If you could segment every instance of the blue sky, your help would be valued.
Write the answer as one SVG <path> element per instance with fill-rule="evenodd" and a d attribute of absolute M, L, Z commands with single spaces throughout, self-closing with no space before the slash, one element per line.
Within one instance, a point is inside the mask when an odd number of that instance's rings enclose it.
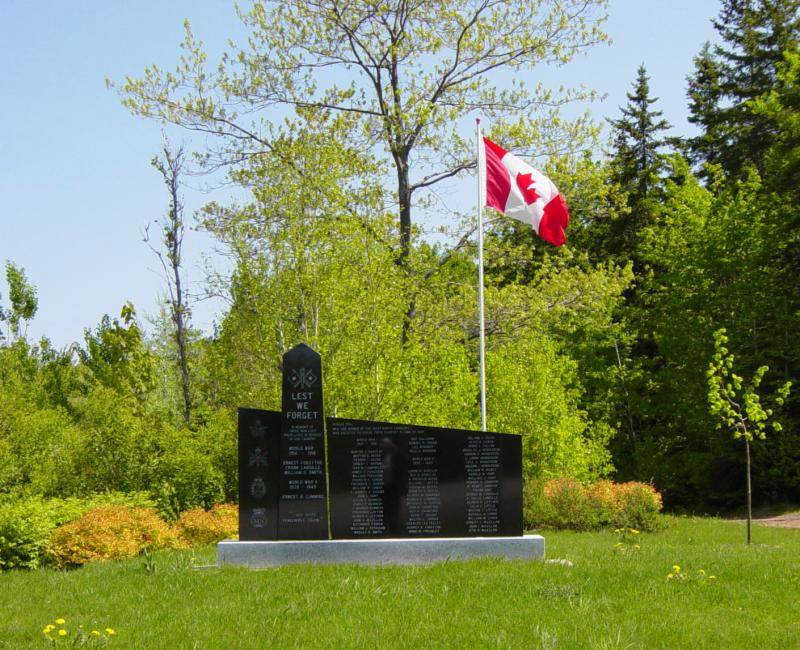
<path fill-rule="evenodd" d="M 145 224 L 163 214 L 167 197 L 159 176 L 148 163 L 161 144 L 161 125 L 130 116 L 103 81 L 140 73 L 151 62 L 169 68 L 177 61 L 185 17 L 191 19 L 195 33 L 207 44 L 211 61 L 230 38 L 241 41 L 242 29 L 228 0 L 138 0 L 134 2 L 87 0 L 0 0 L 0 55 L 4 63 L 0 91 L 0 264 L 8 258 L 23 266 L 39 292 L 39 312 L 28 333 L 33 339 L 46 335 L 59 347 L 81 339 L 84 328 L 96 325 L 104 313 L 115 315 L 126 301 L 132 301 L 142 316 L 154 313 L 165 284 L 155 272 L 156 260 L 140 238 Z M 677 135 L 691 132 L 686 119 L 685 78 L 702 43 L 715 37 L 710 21 L 719 12 L 719 0 L 611 0 L 607 30 L 614 44 L 597 48 L 564 68 L 542 71 L 542 82 L 568 85 L 587 84 L 608 95 L 589 109 L 598 118 L 616 116 L 641 61 L 649 68 L 652 90 Z M 212 240 L 194 230 L 187 235 L 185 257 L 189 279 L 195 291 L 200 288 L 204 255 L 216 264 Z M 193 307 L 195 324 L 209 330 L 222 306 L 206 301 Z M 226 198 L 191 186 L 184 191 L 187 215 L 209 200 Z M 181 141 L 181 132 L 170 132 L 171 139 Z M 0 281 L 4 302 L 7 287 Z"/>

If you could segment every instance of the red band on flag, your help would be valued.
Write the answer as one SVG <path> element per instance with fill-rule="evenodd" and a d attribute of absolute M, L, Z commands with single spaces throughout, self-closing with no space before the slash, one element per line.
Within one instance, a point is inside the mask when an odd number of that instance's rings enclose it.
<path fill-rule="evenodd" d="M 486 205 L 493 207 L 502 213 L 505 209 L 507 199 L 511 186 L 511 180 L 508 170 L 501 162 L 503 157 L 507 152 L 496 144 L 484 137 L 486 166 Z"/>
<path fill-rule="evenodd" d="M 565 230 L 569 221 L 569 213 L 565 202 L 561 194 L 559 194 L 546 204 L 539 226 L 538 234 L 543 239 L 556 246 L 562 246 L 566 241 Z"/>

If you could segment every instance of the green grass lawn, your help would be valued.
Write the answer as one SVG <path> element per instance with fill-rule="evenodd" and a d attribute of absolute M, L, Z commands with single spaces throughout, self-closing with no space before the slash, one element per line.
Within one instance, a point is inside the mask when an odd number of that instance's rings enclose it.
<path fill-rule="evenodd" d="M 710 519 L 669 519 L 665 531 L 639 535 L 640 551 L 625 556 L 614 551 L 614 533 L 546 533 L 547 557 L 569 559 L 573 567 L 541 562 L 483 560 L 418 567 L 296 566 L 272 570 L 191 568 L 214 563 L 214 549 L 155 554 L 156 573 L 146 572 L 142 560 L 94 564 L 68 573 L 45 570 L 0 574 L 0 648 L 44 647 L 43 626 L 63 616 L 71 637 L 76 626 L 116 630 L 110 646 L 151 648 L 424 647 L 632 648 L 643 647 L 716 647 L 800 648 L 800 531 L 755 526 L 753 546 L 744 545 L 744 524 Z M 676 582 L 665 579 L 674 563 L 693 576 L 702 568 L 717 580 Z"/>

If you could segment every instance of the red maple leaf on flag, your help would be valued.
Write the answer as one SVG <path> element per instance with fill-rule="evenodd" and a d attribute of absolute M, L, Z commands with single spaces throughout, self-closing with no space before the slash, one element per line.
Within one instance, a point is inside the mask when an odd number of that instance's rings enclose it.
<path fill-rule="evenodd" d="M 522 192 L 523 198 L 528 205 L 533 204 L 539 197 L 533 186 L 534 184 L 531 173 L 523 174 L 518 172 L 516 179 L 517 185 Z"/>

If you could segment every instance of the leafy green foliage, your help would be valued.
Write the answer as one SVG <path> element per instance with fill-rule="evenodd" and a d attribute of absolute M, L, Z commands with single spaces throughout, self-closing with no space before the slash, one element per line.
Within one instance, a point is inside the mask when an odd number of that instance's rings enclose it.
<path fill-rule="evenodd" d="M 0 570 L 19 568 L 35 568 L 39 566 L 41 552 L 46 545 L 50 534 L 55 526 L 52 510 L 46 503 L 39 499 L 30 499 L 0 503 Z"/>
<path fill-rule="evenodd" d="M 708 396 L 711 414 L 717 417 L 719 421 L 718 426 L 725 426 L 732 430 L 735 438 L 744 438 L 749 441 L 765 438 L 767 426 L 771 426 L 776 433 L 783 429 L 780 423 L 772 419 L 773 409 L 762 407 L 760 395 L 758 391 L 768 366 L 761 366 L 755 371 L 749 383 L 745 384 L 743 378 L 733 371 L 735 357 L 726 346 L 728 338 L 723 328 L 714 333 L 715 352 L 707 372 L 709 389 Z M 778 389 L 775 401 L 777 405 L 782 406 L 788 396 L 792 381 L 787 381 Z"/>
<path fill-rule="evenodd" d="M 747 510 L 747 543 L 751 543 L 752 498 L 750 443 L 755 439 L 765 439 L 768 424 L 778 433 L 782 430 L 781 424 L 772 419 L 773 411 L 761 405 L 759 390 L 763 377 L 768 370 L 768 366 L 760 366 L 754 373 L 749 383 L 743 384 L 743 378 L 733 371 L 735 358 L 726 346 L 728 339 L 723 328 L 714 333 L 715 352 L 707 372 L 709 389 L 708 396 L 711 414 L 717 417 L 719 426 L 723 424 L 734 431 L 734 438 L 743 438 L 745 443 L 746 458 Z M 789 394 L 791 382 L 787 381 L 777 391 L 776 404 L 782 406 Z"/>
<path fill-rule="evenodd" d="M 750 393 L 731 374 L 714 389 L 751 412 L 754 492 L 762 499 L 800 500 L 800 410 L 794 395 L 782 406 L 783 435 L 760 438 L 758 425 L 770 419 L 754 394 L 777 394 L 800 370 L 800 227 L 798 200 L 797 2 L 793 0 L 727 0 L 717 25 L 722 41 L 700 51 L 689 87 L 691 119 L 702 131 L 686 146 L 699 173 L 680 155 L 665 155 L 667 125 L 657 109 L 643 65 L 614 129 L 610 160 L 597 160 L 592 149 L 597 130 L 588 118 L 562 119 L 560 105 L 593 94 L 501 83 L 489 65 L 518 74 L 542 63 L 566 62 L 588 45 L 601 41 L 604 2 L 537 3 L 350 3 L 256 3 L 242 12 L 249 45 L 224 54 L 219 66 L 209 66 L 205 50 L 188 27 L 183 56 L 174 72 L 153 67 L 121 84 L 125 103 L 132 112 L 209 133 L 212 148 L 198 153 L 201 168 L 227 167 L 229 179 L 249 192 L 242 204 L 205 206 L 199 222 L 230 262 L 230 274 L 209 276 L 205 289 L 228 303 L 212 335 L 186 329 L 182 355 L 168 303 L 148 336 L 130 305 L 86 331 L 82 342 L 63 350 L 25 339 L 25 325 L 37 312 L 36 292 L 22 269 L 8 262 L 0 358 L 0 494 L 78 495 L 105 490 L 148 491 L 163 516 L 175 520 L 183 511 L 237 496 L 235 406 L 278 407 L 282 353 L 301 340 L 315 347 L 324 357 L 326 411 L 331 415 L 468 428 L 478 427 L 477 282 L 472 216 L 440 218 L 436 187 L 468 172 L 474 155 L 459 120 L 478 109 L 492 119 L 492 136 L 522 156 L 557 150 L 543 165 L 565 195 L 572 214 L 568 247 L 548 249 L 529 228 L 507 219 L 490 224 L 485 238 L 489 428 L 522 435 L 526 489 L 554 477 L 653 481 L 670 507 L 723 508 L 739 502 L 742 460 L 738 441 L 714 427 L 725 408 L 709 412 L 707 361 L 714 353 L 714 332 L 726 327 L 742 374 L 759 380 Z M 170 185 L 173 228 L 164 232 L 168 265 L 178 262 L 177 184 Z M 738 400 L 726 393 L 728 385 L 751 396 Z M 317 73 L 349 68 L 342 76 Z"/>
<path fill-rule="evenodd" d="M 38 308 L 38 301 L 35 288 L 28 279 L 23 268 L 19 267 L 11 261 L 6 261 L 5 268 L 5 274 L 8 290 L 9 305 L 6 309 L 0 308 L 0 320 L 7 323 L 9 338 L 16 339 L 23 333 L 21 321 L 29 322 L 34 316 Z"/>
<path fill-rule="evenodd" d="M 689 141 L 695 159 L 720 165 L 727 175 L 735 179 L 749 166 L 754 166 L 763 174 L 765 154 L 772 145 L 777 132 L 767 113 L 754 110 L 753 100 L 769 92 L 776 80 L 776 73 L 784 52 L 796 41 L 800 24 L 800 4 L 795 0 L 725 0 L 714 26 L 721 38 L 721 43 L 713 48 L 706 46 L 695 61 L 695 73 L 690 79 L 689 89 L 691 121 L 701 127 L 703 133 Z"/>

